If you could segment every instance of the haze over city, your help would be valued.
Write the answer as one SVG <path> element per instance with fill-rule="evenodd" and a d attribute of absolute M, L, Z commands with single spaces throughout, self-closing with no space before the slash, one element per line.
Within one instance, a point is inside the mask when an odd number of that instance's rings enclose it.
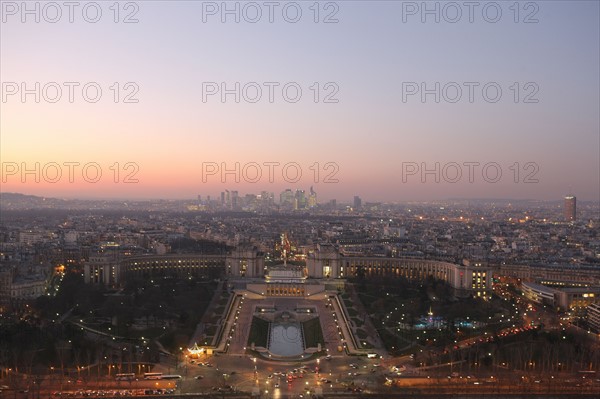
<path fill-rule="evenodd" d="M 385 398 L 598 399 L 600 392 L 600 1 L 400 1 L 390 0 L 206 1 L 188 0 L 38 1 L 0 0 L 0 398 L 23 399 L 316 399 Z"/>

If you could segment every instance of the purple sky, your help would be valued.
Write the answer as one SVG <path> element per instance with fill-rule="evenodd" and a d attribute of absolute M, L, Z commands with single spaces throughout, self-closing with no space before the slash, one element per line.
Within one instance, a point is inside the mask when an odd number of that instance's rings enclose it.
<path fill-rule="evenodd" d="M 118 16 L 110 2 L 99 2 L 102 14 L 85 2 L 73 10 L 73 23 L 69 23 L 69 9 L 39 4 L 39 16 L 24 13 L 21 2 L 2 2 L 0 70 L 2 86 L 0 156 L 2 163 L 2 191 L 63 197 L 182 198 L 213 195 L 227 189 L 243 193 L 314 187 L 321 199 L 349 200 L 356 194 L 367 200 L 432 200 L 452 197 L 557 199 L 571 192 L 582 200 L 600 200 L 599 2 L 595 1 L 557 1 L 480 3 L 470 11 L 462 2 L 428 2 L 427 7 L 440 13 L 425 13 L 420 2 L 391 2 L 344 1 L 319 3 L 318 12 L 313 2 L 279 2 L 271 9 L 261 3 L 226 3 L 239 15 L 223 13 L 221 2 L 177 2 L 143 1 L 120 4 Z M 233 170 L 237 161 L 239 170 L 221 177 L 221 165 Z M 69 102 L 69 87 L 73 88 L 73 102 Z M 96 89 L 103 91 L 95 103 Z"/>

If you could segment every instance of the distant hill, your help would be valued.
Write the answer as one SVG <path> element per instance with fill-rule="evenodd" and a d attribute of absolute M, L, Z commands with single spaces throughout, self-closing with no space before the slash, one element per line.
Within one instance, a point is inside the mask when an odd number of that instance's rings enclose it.
<path fill-rule="evenodd" d="M 68 207 L 70 201 L 54 198 L 42 197 L 17 193 L 0 193 L 0 209 L 5 210 L 15 210 L 38 209 L 47 209 L 58 208 L 63 209 Z"/>
<path fill-rule="evenodd" d="M 21 194 L 22 193 L 0 193 L 0 210 L 6 211 L 47 210 L 113 210 L 138 211 L 142 210 L 147 211 L 181 211 L 185 210 L 190 201 L 186 200 L 123 200 L 83 199 L 64 199 Z"/>

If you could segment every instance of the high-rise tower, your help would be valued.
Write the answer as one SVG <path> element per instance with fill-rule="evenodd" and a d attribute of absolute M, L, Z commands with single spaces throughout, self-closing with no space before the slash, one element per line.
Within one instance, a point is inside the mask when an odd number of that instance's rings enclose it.
<path fill-rule="evenodd" d="M 565 220 L 568 221 L 575 221 L 576 219 L 576 197 L 574 196 L 566 196 L 565 199 L 564 208 L 564 212 Z"/>

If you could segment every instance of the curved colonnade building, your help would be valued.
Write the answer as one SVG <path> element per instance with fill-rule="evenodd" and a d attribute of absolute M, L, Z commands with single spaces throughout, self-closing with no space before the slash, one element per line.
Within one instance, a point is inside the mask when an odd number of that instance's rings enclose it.
<path fill-rule="evenodd" d="M 344 256 L 332 245 L 318 245 L 315 250 L 308 255 L 304 272 L 308 279 L 340 279 L 362 275 L 369 277 L 397 278 L 404 277 L 410 280 L 425 280 L 430 276 L 447 282 L 455 291 L 455 295 L 460 297 L 471 296 L 490 297 L 492 287 L 492 269 L 480 264 L 465 264 L 461 265 L 442 261 L 406 258 L 355 256 Z M 143 277 L 175 275 L 179 277 L 202 276 L 214 278 L 224 275 L 231 279 L 252 281 L 266 276 L 267 272 L 265 266 L 263 253 L 253 249 L 238 249 L 226 255 L 177 254 L 138 256 L 125 258 L 118 262 L 113 259 L 105 259 L 101 257 L 91 257 L 89 262 L 85 264 L 84 275 L 86 283 L 103 283 L 109 285 L 118 285 L 129 276 L 139 276 Z"/>
<path fill-rule="evenodd" d="M 487 297 L 491 296 L 492 284 L 492 269 L 479 263 L 471 264 L 467 263 L 462 265 L 441 261 L 424 259 L 365 256 L 343 256 L 333 245 L 319 245 L 315 251 L 311 253 L 307 259 L 307 267 L 309 276 L 316 278 L 337 278 L 354 277 L 362 274 L 366 277 L 398 278 L 402 277 L 412 280 L 421 281 L 426 279 L 430 276 L 447 282 L 455 291 L 455 295 L 460 297 L 473 296 Z"/>
<path fill-rule="evenodd" d="M 119 260 L 110 255 L 101 255 L 91 256 L 89 261 L 84 266 L 84 279 L 86 283 L 102 283 L 106 285 L 119 285 L 129 276 L 147 277 L 156 276 L 199 277 L 201 276 L 215 278 L 225 275 L 239 277 L 255 277 L 264 275 L 264 254 L 254 249 L 237 249 L 226 255 L 184 254 L 146 255 L 126 257 Z"/>

